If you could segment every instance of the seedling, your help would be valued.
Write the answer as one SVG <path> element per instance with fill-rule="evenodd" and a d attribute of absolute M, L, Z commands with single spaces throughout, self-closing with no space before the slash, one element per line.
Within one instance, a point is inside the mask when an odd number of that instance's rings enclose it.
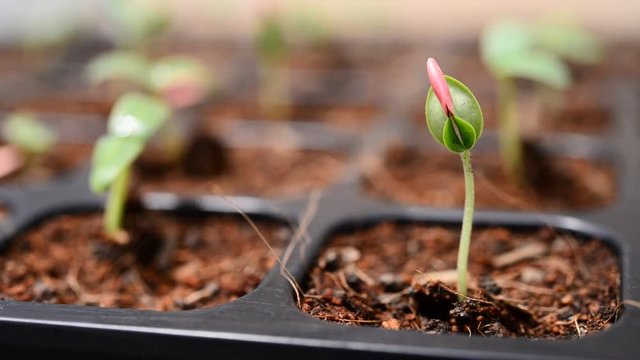
<path fill-rule="evenodd" d="M 142 50 L 116 50 L 98 56 L 90 62 L 87 68 L 87 76 L 90 82 L 95 85 L 105 84 L 124 85 L 125 89 L 141 90 L 163 98 L 174 110 L 191 106 L 201 102 L 211 93 L 214 87 L 214 83 L 212 73 L 204 63 L 192 57 L 177 55 L 165 56 L 153 62 Z M 180 157 L 185 146 L 184 136 L 175 122 L 171 121 L 169 125 L 163 128 L 163 135 L 160 139 L 160 147 L 170 161 L 175 161 Z"/>
<path fill-rule="evenodd" d="M 288 74 L 284 65 L 289 53 L 289 46 L 282 28 L 281 21 L 276 6 L 272 2 L 263 12 L 259 27 L 256 33 L 255 43 L 258 59 L 259 82 L 258 95 L 258 102 L 261 115 L 269 118 L 276 119 L 287 118 L 289 109 L 288 82 Z"/>
<path fill-rule="evenodd" d="M 93 191 L 99 193 L 110 191 L 107 202 L 104 218 L 104 227 L 106 233 L 116 239 L 123 239 L 119 235 L 124 233 L 122 227 L 122 221 L 129 184 L 130 167 L 135 160 L 142 152 L 146 144 L 168 119 L 171 113 L 171 109 L 166 102 L 159 98 L 136 92 L 123 95 L 116 102 L 111 112 L 108 122 L 108 133 L 98 140 L 94 148 L 90 181 L 90 186 Z"/>
<path fill-rule="evenodd" d="M 525 175 L 522 168 L 523 150 L 518 118 L 518 88 L 515 79 L 524 79 L 532 81 L 537 85 L 537 94 L 545 109 L 558 109 L 562 103 L 562 97 L 557 93 L 568 88 L 572 82 L 568 66 L 564 60 L 586 64 L 593 64 L 601 61 L 604 55 L 604 48 L 597 38 L 576 24 L 562 19 L 555 18 L 545 20 L 532 27 L 512 20 L 493 24 L 483 32 L 480 45 L 483 61 L 498 82 L 498 126 L 501 154 L 508 172 L 512 178 L 524 185 Z"/>
<path fill-rule="evenodd" d="M 164 34 L 171 24 L 171 19 L 168 13 L 151 1 L 114 0 L 109 3 L 108 13 L 111 17 L 113 27 L 117 31 L 114 37 L 118 46 L 116 50 L 102 54 L 93 59 L 87 67 L 87 77 L 92 84 L 97 85 L 112 82 L 124 83 L 131 87 L 164 97 L 174 109 L 189 106 L 201 101 L 213 88 L 212 74 L 204 63 L 192 57 L 172 55 L 155 60 L 149 56 L 148 47 Z"/>
<path fill-rule="evenodd" d="M 481 50 L 483 61 L 493 75 L 498 81 L 498 127 L 501 155 L 507 170 L 511 177 L 520 183 L 524 183 L 523 164 L 523 150 L 521 136 L 519 128 L 517 103 L 518 97 L 516 79 L 526 79 L 556 89 L 565 89 L 569 86 L 571 81 L 568 67 L 556 54 L 537 45 L 533 32 L 526 25 L 516 22 L 503 22 L 494 24 L 486 29 L 482 35 L 481 42 Z"/>
<path fill-rule="evenodd" d="M 471 150 L 477 142 L 483 131 L 483 116 L 480 106 L 472 92 L 461 82 L 449 76 L 444 76 L 438 64 L 432 57 L 427 60 L 427 71 L 431 85 L 426 98 L 425 110 L 426 120 L 429 130 L 436 141 L 452 152 L 459 153 L 462 161 L 465 183 L 465 197 L 463 219 L 457 261 L 458 285 L 458 291 L 461 297 L 467 297 L 467 268 L 474 209 L 474 183 L 471 159 Z"/>
<path fill-rule="evenodd" d="M 4 141 L 20 153 L 14 156 L 15 159 L 21 159 L 15 163 L 19 167 L 17 168 L 31 165 L 44 154 L 50 151 L 57 141 L 56 135 L 48 128 L 43 123 L 39 122 L 34 114 L 25 112 L 16 112 L 9 115 L 5 120 L 2 127 L 2 132 Z"/>

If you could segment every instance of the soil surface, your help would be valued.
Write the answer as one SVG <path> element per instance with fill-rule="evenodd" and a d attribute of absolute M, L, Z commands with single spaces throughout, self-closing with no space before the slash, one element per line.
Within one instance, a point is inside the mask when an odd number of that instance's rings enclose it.
<path fill-rule="evenodd" d="M 275 119 L 262 116 L 256 104 L 227 103 L 214 106 L 212 108 L 205 111 L 204 119 L 205 123 L 214 125 L 220 121 L 235 120 L 278 120 L 301 121 L 324 122 L 339 127 L 350 129 L 361 129 L 366 127 L 372 123 L 377 113 L 377 109 L 372 105 L 319 105 L 315 106 L 309 105 L 296 105 L 291 108 L 289 114 L 286 118 Z"/>
<path fill-rule="evenodd" d="M 387 222 L 363 230 L 336 235 L 309 274 L 302 310 L 316 318 L 351 325 L 373 326 L 396 330 L 400 329 L 435 334 L 456 333 L 500 337 L 559 338 L 578 338 L 606 329 L 618 318 L 620 310 L 620 274 L 617 260 L 613 251 L 598 239 L 578 239 L 572 235 L 547 228 L 532 231 L 518 232 L 499 227 L 474 229 L 469 260 L 470 288 L 467 298 L 459 302 L 455 289 L 455 271 L 459 234 L 459 230 L 423 224 L 399 224 Z"/>
<path fill-rule="evenodd" d="M 474 172 L 476 208 L 531 210 L 578 210 L 591 209 L 605 206 L 614 200 L 616 192 L 613 170 L 608 166 L 583 159 L 556 157 L 542 159 L 543 164 L 536 169 L 530 168 L 530 186 L 520 186 L 511 180 L 503 168 L 500 156 L 487 154 L 473 154 L 472 159 Z M 439 207 L 462 207 L 464 203 L 464 180 L 461 162 L 458 154 L 436 151 L 425 153 L 402 147 L 393 147 L 386 154 L 383 165 L 371 172 L 363 181 L 364 188 L 372 195 L 403 203 L 418 204 Z"/>
<path fill-rule="evenodd" d="M 147 166 L 138 166 L 136 173 L 137 189 L 142 192 L 151 191 L 171 191 L 183 194 L 197 194 L 218 193 L 238 195 L 250 195 L 272 197 L 299 195 L 316 188 L 323 188 L 328 186 L 339 178 L 345 168 L 345 160 L 343 156 L 335 153 L 308 150 L 248 148 L 226 148 L 205 141 L 193 143 L 180 166 L 164 167 L 157 169 Z"/>
<path fill-rule="evenodd" d="M 49 113 L 88 114 L 93 114 L 107 116 L 111 109 L 114 100 L 101 100 L 98 95 L 92 95 L 95 90 L 88 88 L 83 91 L 76 94 L 49 96 L 45 96 L 30 98 L 20 101 L 7 104 L 3 107 L 10 111 L 18 110 L 39 113 Z"/>
<path fill-rule="evenodd" d="M 24 301 L 159 310 L 164 311 L 200 308 L 226 303 L 252 291 L 275 263 L 275 259 L 247 222 L 238 217 L 208 216 L 181 216 L 148 211 L 128 213 L 125 227 L 129 232 L 129 241 L 125 244 L 117 244 L 102 233 L 102 214 L 95 213 L 58 216 L 34 227 L 15 238 L 7 250 L 0 255 L 0 298 Z M 289 228 L 274 222 L 258 221 L 257 226 L 278 252 L 290 234 Z"/>
<path fill-rule="evenodd" d="M 32 183 L 47 181 L 80 167 L 90 159 L 93 149 L 91 144 L 58 144 L 48 153 L 38 158 L 34 159 L 32 163 L 18 171 L 4 177 L 0 178 L 0 185 Z"/>

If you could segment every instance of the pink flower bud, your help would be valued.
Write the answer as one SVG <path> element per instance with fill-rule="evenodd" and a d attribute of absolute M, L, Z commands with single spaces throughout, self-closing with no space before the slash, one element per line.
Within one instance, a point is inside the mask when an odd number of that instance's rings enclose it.
<path fill-rule="evenodd" d="M 427 62 L 427 71 L 430 82 L 436 96 L 448 117 L 454 114 L 453 109 L 453 103 L 449 87 L 444 77 L 443 73 L 435 59 L 429 58 Z"/>

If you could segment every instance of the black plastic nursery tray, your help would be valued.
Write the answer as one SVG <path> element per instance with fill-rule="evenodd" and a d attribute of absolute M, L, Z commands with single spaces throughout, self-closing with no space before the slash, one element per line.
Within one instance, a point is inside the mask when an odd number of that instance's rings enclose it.
<path fill-rule="evenodd" d="M 364 326 L 347 326 L 320 320 L 303 313 L 297 306 L 293 287 L 282 277 L 280 267 L 276 265 L 255 290 L 230 303 L 206 309 L 165 312 L 36 303 L 0 300 L 0 346 L 6 351 L 32 355 L 81 355 L 85 357 L 160 358 L 261 357 L 295 359 L 302 357 L 315 359 L 414 358 L 445 359 L 602 359 L 635 359 L 637 334 L 640 330 L 640 309 L 629 303 L 621 309 L 619 319 L 607 330 L 575 340 L 538 340 L 455 335 L 432 335 L 410 331 L 396 331 Z M 183 197 L 170 193 L 147 193 L 141 199 L 145 208 L 171 213 L 209 215 L 238 214 L 233 202 L 251 217 L 277 219 L 306 227 L 311 242 L 297 244 L 286 266 L 301 285 L 321 250 L 333 234 L 370 226 L 385 221 L 458 226 L 462 217 L 461 211 L 396 204 L 372 198 L 361 188 L 360 178 L 391 142 L 406 133 L 397 123 L 410 124 L 410 114 L 396 111 L 389 105 L 389 118 L 381 118 L 368 134 L 346 146 L 331 141 L 330 136 L 318 141 L 320 147 L 339 147 L 348 154 L 349 167 L 340 179 L 321 192 L 315 213 L 308 224 L 309 199 L 305 195 L 277 199 L 237 196 L 226 198 L 210 195 Z M 597 143 L 596 148 L 604 148 L 616 172 L 617 192 L 614 202 L 606 207 L 585 211 L 548 214 L 522 212 L 476 211 L 475 227 L 498 226 L 516 230 L 550 227 L 581 237 L 598 238 L 610 246 L 619 257 L 621 275 L 622 299 L 637 301 L 640 297 L 640 264 L 632 260 L 640 257 L 640 243 L 636 236 L 640 196 L 635 187 L 640 181 L 640 132 L 638 95 L 640 91 L 637 84 L 619 83 L 612 87 L 615 127 L 605 138 L 588 140 Z M 91 211 L 101 207 L 103 200 L 89 192 L 86 185 L 87 174 L 85 169 L 71 177 L 33 188 L 0 188 L 0 202 L 10 210 L 7 220 L 0 224 L 0 242 L 9 246 L 16 235 L 38 222 L 62 213 Z M 426 129 L 412 130 L 423 135 L 425 142 L 430 141 Z M 569 151 L 568 155 L 582 152 L 579 148 Z M 311 127 L 310 138 L 319 131 Z M 589 157 L 590 150 L 581 155 Z"/>

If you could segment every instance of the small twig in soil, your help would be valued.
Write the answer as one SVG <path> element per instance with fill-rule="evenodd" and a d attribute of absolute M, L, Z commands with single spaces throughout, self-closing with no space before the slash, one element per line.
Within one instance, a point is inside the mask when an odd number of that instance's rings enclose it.
<path fill-rule="evenodd" d="M 306 248 L 305 243 L 309 243 L 310 239 L 307 232 L 308 227 L 311 223 L 316 214 L 318 205 L 322 192 L 318 189 L 314 189 L 310 194 L 306 207 L 300 220 L 300 225 L 294 233 L 288 247 L 286 248 L 282 258 L 282 263 L 286 265 L 294 249 L 299 242 L 301 244 L 300 248 L 301 256 L 304 256 Z M 281 266 L 281 273 L 284 277 L 284 271 Z"/>
<path fill-rule="evenodd" d="M 366 284 L 369 286 L 374 286 L 377 282 L 365 272 L 359 268 L 355 266 L 354 274 L 361 280 Z"/>
<path fill-rule="evenodd" d="M 495 303 L 477 298 L 475 298 L 468 296 L 464 296 L 460 293 L 448 287 L 441 283 L 440 282 L 440 286 L 446 290 L 462 298 L 482 303 L 493 306 L 493 307 L 500 308 Z"/>
<path fill-rule="evenodd" d="M 80 269 L 76 266 L 71 269 L 66 275 L 65 280 L 69 287 L 78 297 L 81 302 L 86 304 L 99 303 L 101 296 L 94 294 L 89 294 L 79 282 L 77 278 L 77 275 Z"/>
<path fill-rule="evenodd" d="M 409 292 L 409 288 L 399 292 L 393 293 L 385 293 L 379 296 L 380 303 L 387 304 L 391 303 L 395 300 L 399 298 L 408 294 Z M 413 309 L 411 309 L 412 311 L 413 313 Z"/>
<path fill-rule="evenodd" d="M 540 243 L 529 243 L 505 253 L 499 255 L 494 257 L 491 262 L 494 267 L 499 268 L 505 267 L 527 259 L 534 258 L 543 255 L 547 252 L 548 248 L 546 244 Z"/>
<path fill-rule="evenodd" d="M 588 281 L 590 278 L 590 274 L 586 265 L 583 260 L 582 256 L 579 255 L 577 250 L 579 246 L 576 243 L 575 239 L 564 234 L 557 232 L 556 229 L 552 229 L 560 239 L 561 239 L 568 245 L 571 250 L 572 255 L 577 265 L 578 269 L 582 275 L 584 279 Z"/>
<path fill-rule="evenodd" d="M 247 222 L 266 246 L 284 271 L 286 276 L 283 275 L 293 288 L 295 293 L 297 306 L 301 308 L 301 294 L 304 293 L 294 277 L 287 268 L 273 248 L 254 222 L 251 219 L 237 204 L 228 197 L 222 194 L 219 188 L 214 184 L 212 187 L 213 191 L 224 200 L 228 202 Z"/>
<path fill-rule="evenodd" d="M 215 281 L 207 284 L 204 288 L 193 292 L 184 299 L 184 303 L 187 305 L 192 305 L 202 300 L 207 299 L 211 297 L 217 293 L 219 289 L 219 285 Z"/>
<path fill-rule="evenodd" d="M 517 281 L 509 280 L 504 280 L 494 279 L 497 285 L 502 288 L 514 288 L 524 292 L 527 292 L 536 294 L 549 295 L 553 295 L 557 293 L 552 289 L 534 286 L 523 283 Z"/>
<path fill-rule="evenodd" d="M 420 285 L 424 285 L 429 282 L 440 282 L 446 284 L 455 284 L 457 280 L 457 269 L 448 269 L 450 270 L 434 271 L 423 273 L 416 270 L 419 274 L 413 278 L 414 283 L 416 283 Z"/>
<path fill-rule="evenodd" d="M 576 316 L 574 316 L 574 322 L 576 329 L 578 337 L 581 338 L 584 336 L 582 333 L 581 329 L 578 322 L 578 317 Z"/>

